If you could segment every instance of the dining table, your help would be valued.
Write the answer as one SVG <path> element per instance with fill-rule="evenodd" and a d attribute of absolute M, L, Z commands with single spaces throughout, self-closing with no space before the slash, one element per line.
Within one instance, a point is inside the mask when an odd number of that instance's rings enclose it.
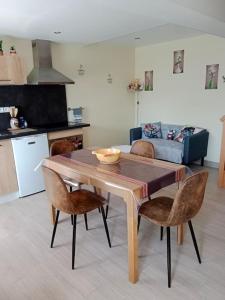
<path fill-rule="evenodd" d="M 181 182 L 185 176 L 185 166 L 155 159 L 147 158 L 127 153 L 122 153 L 118 162 L 114 164 L 104 164 L 100 162 L 90 149 L 83 149 L 60 155 L 53 156 L 43 160 L 43 165 L 52 169 L 62 176 L 77 181 L 77 182 L 93 186 L 96 188 L 97 193 L 102 194 L 102 191 L 116 195 L 122 198 L 126 204 L 127 212 L 128 270 L 128 275 L 130 283 L 136 283 L 138 280 L 138 249 L 137 226 L 138 209 L 143 202 L 154 193 L 172 184 Z M 183 224 L 177 228 L 177 240 L 178 244 L 182 244 L 184 231 Z M 53 225 L 55 221 L 55 209 L 50 203 L 50 213 Z"/>

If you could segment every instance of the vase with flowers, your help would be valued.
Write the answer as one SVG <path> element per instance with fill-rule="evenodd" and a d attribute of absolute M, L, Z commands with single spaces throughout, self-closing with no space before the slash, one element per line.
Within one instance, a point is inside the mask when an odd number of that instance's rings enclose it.
<path fill-rule="evenodd" d="M 135 92 L 142 91 L 143 89 L 143 85 L 139 79 L 133 79 L 128 85 L 128 90 L 131 91 Z"/>

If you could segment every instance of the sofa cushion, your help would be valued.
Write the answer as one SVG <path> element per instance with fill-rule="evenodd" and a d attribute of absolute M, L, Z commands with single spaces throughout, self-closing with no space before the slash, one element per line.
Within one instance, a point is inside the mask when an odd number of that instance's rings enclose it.
<path fill-rule="evenodd" d="M 160 138 L 162 137 L 161 130 L 161 122 L 155 122 L 153 123 L 149 123 L 141 124 L 142 130 L 142 137 L 145 138 Z"/>
<path fill-rule="evenodd" d="M 184 127 L 177 135 L 174 139 L 176 141 L 182 143 L 184 142 L 185 137 L 193 135 L 195 128 L 193 127 Z"/>
<path fill-rule="evenodd" d="M 170 130 L 169 132 L 168 130 L 167 136 L 167 140 L 174 140 L 176 132 L 175 130 Z"/>
<path fill-rule="evenodd" d="M 161 123 L 161 129 L 162 137 L 163 139 L 167 139 L 167 135 L 169 131 L 174 130 L 175 130 L 175 136 L 177 135 L 184 126 L 183 125 L 179 125 L 167 124 Z"/>
<path fill-rule="evenodd" d="M 183 157 L 184 148 L 184 144 L 171 140 L 158 139 L 152 138 L 154 139 L 142 139 L 149 142 L 150 142 L 154 145 L 155 151 L 155 158 L 158 159 L 164 160 L 176 163 L 182 163 Z"/>

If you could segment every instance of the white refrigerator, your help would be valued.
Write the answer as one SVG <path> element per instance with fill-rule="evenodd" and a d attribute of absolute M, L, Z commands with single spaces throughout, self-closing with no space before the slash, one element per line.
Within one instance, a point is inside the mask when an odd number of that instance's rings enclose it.
<path fill-rule="evenodd" d="M 49 156 L 49 150 L 48 143 L 47 134 L 35 134 L 35 135 L 13 138 L 12 141 L 13 150 L 15 162 L 17 177 L 19 189 L 19 197 L 23 197 L 45 190 L 44 180 L 41 168 L 35 169 L 41 160 Z"/>

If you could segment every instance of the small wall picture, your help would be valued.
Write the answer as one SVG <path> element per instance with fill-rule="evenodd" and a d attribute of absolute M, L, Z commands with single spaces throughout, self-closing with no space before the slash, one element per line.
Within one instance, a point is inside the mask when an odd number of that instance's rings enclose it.
<path fill-rule="evenodd" d="M 211 65 L 207 65 L 206 68 L 206 76 L 205 89 L 217 89 L 218 87 L 218 76 L 219 68 L 219 64 L 213 64 Z"/>
<path fill-rule="evenodd" d="M 174 51 L 174 55 L 173 70 L 173 74 L 179 74 L 184 72 L 184 50 L 176 50 L 178 51 Z"/>
<path fill-rule="evenodd" d="M 147 91 L 153 91 L 153 71 L 145 71 L 145 86 L 144 90 Z"/>

